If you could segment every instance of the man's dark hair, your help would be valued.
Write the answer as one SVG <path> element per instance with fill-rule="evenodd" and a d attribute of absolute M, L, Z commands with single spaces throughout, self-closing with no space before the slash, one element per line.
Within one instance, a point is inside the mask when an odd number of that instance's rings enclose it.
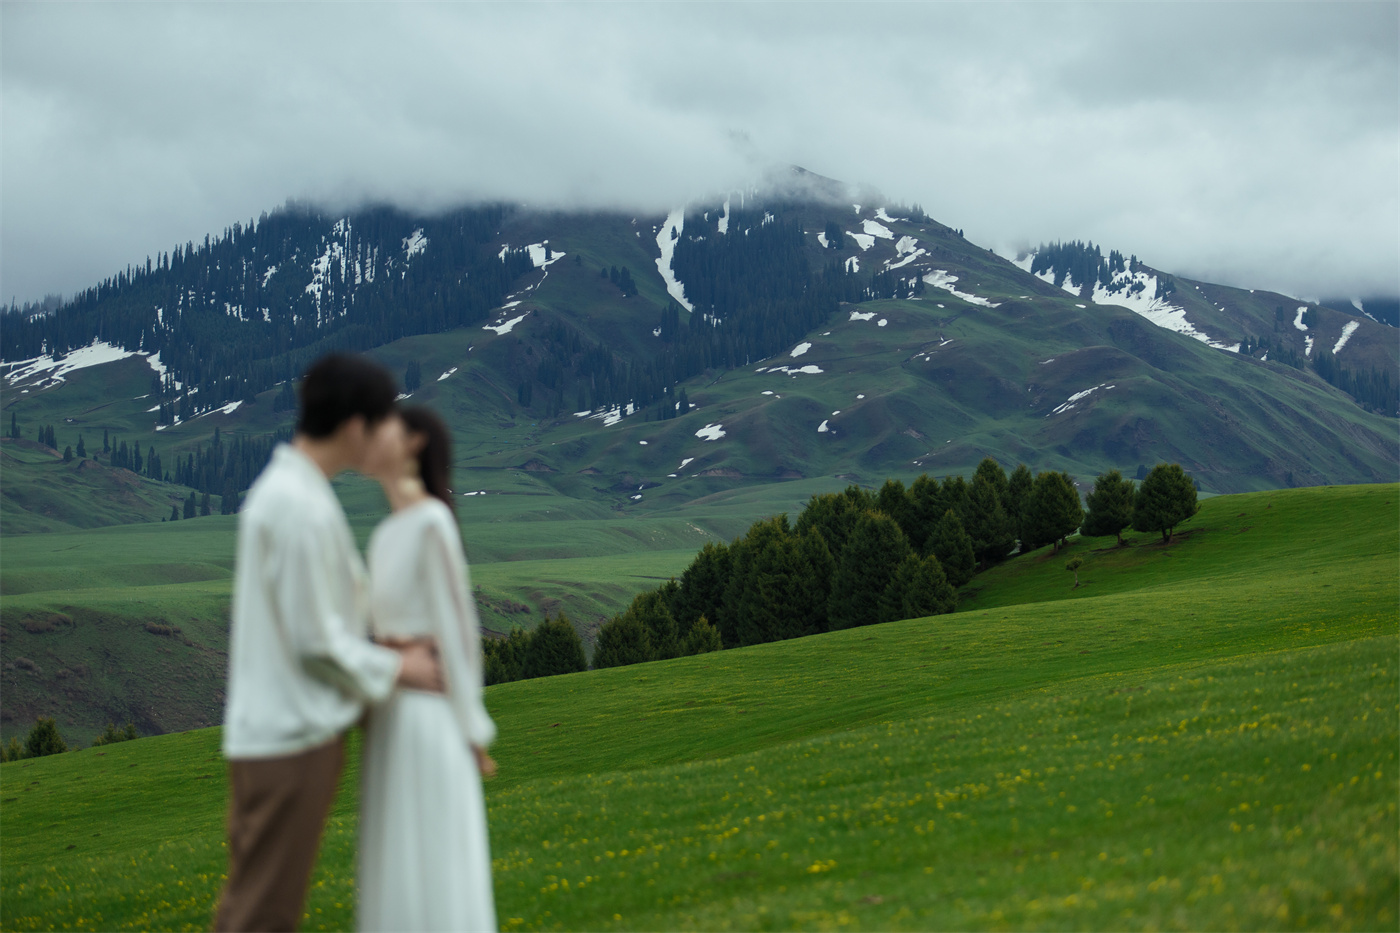
<path fill-rule="evenodd" d="M 393 412 L 399 391 L 393 376 L 386 369 L 367 357 L 347 354 L 330 354 L 315 361 L 305 374 L 300 389 L 300 405 L 296 429 L 298 433 L 317 439 L 330 437 L 347 421 L 356 416 L 362 416 L 371 427 Z"/>

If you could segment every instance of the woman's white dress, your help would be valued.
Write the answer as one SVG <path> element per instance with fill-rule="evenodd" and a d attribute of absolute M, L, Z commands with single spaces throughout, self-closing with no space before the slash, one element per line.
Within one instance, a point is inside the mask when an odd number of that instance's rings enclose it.
<path fill-rule="evenodd" d="M 432 636 L 437 639 L 448 691 L 445 696 L 401 689 L 370 712 L 363 751 L 358 886 L 359 927 L 363 930 L 444 931 L 496 930 L 488 833 L 481 778 L 469 746 L 488 747 L 496 730 L 483 705 L 484 678 L 478 621 L 468 582 L 467 568 L 455 519 L 445 504 L 431 498 L 390 515 L 373 533 L 369 549 L 373 632 L 378 636 Z"/>

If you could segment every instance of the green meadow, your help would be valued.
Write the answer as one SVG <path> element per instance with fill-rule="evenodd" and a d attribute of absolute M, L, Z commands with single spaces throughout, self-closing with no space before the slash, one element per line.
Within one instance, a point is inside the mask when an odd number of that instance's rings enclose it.
<path fill-rule="evenodd" d="M 1093 539 L 1070 545 L 1088 557 L 1076 591 L 1059 555 L 1036 552 L 979 577 L 966 611 L 683 659 L 490 687 L 486 700 L 500 727 L 500 776 L 487 787 L 501 929 L 1396 929 L 1400 881 L 1400 735 L 1396 486 L 1370 486 L 1247 494 L 1211 499 L 1172 546 Z M 0 766 L 4 872 L 0 879 L 0 925 L 5 929 L 206 929 L 222 877 L 225 782 L 216 729 L 203 729 Z M 307 907 L 305 929 L 343 929 L 354 925 L 355 765 L 346 771 Z"/>

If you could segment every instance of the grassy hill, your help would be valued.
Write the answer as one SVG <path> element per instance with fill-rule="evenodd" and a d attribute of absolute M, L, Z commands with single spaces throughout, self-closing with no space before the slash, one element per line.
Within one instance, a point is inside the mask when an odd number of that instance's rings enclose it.
<path fill-rule="evenodd" d="M 1397 700 L 1397 486 L 1220 496 L 1206 503 L 1187 536 L 1166 549 L 1140 546 L 1104 555 L 1092 540 L 1085 587 L 1073 593 L 1059 557 L 1017 558 L 980 584 L 972 610 L 686 659 L 491 687 L 486 700 L 501 728 L 501 777 L 488 786 L 497 901 L 503 929 L 1391 928 L 1396 925 L 1400 710 Z M 0 923 L 7 929 L 204 928 L 220 883 L 225 786 L 214 728 L 0 766 L 0 810 L 8 867 L 0 883 Z M 309 904 L 306 929 L 342 929 L 353 923 L 354 767 L 336 807 Z"/>

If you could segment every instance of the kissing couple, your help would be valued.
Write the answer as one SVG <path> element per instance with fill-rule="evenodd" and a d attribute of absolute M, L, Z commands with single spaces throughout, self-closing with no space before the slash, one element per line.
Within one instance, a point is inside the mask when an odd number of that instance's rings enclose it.
<path fill-rule="evenodd" d="M 223 747 L 230 771 L 227 880 L 213 924 L 218 931 L 294 930 L 302 918 L 306 892 L 345 756 L 345 732 L 364 718 L 358 861 L 358 927 L 367 930 L 496 930 L 482 778 L 496 771 L 486 751 L 496 732 L 484 705 L 479 626 L 450 493 L 451 437 L 440 419 L 426 408 L 397 408 L 398 387 L 389 372 L 365 357 L 335 354 L 314 362 L 301 383 L 296 431 L 291 443 L 279 445 L 247 495 L 239 519 Z M 373 532 L 367 571 L 330 480 L 347 469 L 379 480 L 394 511 Z"/>

